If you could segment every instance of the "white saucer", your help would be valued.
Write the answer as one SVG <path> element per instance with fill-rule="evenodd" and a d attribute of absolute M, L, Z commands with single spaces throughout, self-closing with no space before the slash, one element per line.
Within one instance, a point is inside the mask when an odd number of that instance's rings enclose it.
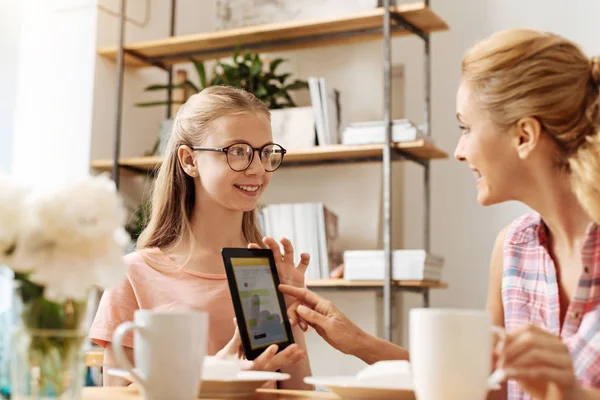
<path fill-rule="evenodd" d="M 349 375 L 347 376 L 306 377 L 304 380 L 305 383 L 321 387 L 328 389 L 343 399 L 360 399 L 369 398 L 386 399 L 409 400 L 414 400 L 415 398 L 413 385 L 405 382 L 395 383 L 391 383 L 371 382 L 363 380 L 359 380 L 356 376 Z M 489 390 L 496 390 L 500 388 L 498 385 L 489 385 Z"/>
<path fill-rule="evenodd" d="M 325 377 L 307 377 L 303 379 L 305 383 L 329 389 L 334 393 L 344 399 L 365 399 L 367 398 L 378 399 L 415 400 L 415 398 L 412 387 L 406 387 L 390 385 L 377 384 L 361 381 L 354 376 L 329 376 Z"/>
<path fill-rule="evenodd" d="M 290 375 L 283 373 L 260 371 L 239 371 L 235 377 L 227 377 L 220 379 L 202 380 L 199 398 L 221 398 L 244 397 L 251 395 L 259 388 L 269 381 L 281 381 L 290 379 Z M 137 384 L 131 374 L 127 371 L 120 369 L 108 369 L 107 374 L 115 376 L 119 376 Z"/>
<path fill-rule="evenodd" d="M 268 382 L 289 380 L 291 375 L 283 373 L 260 371 L 240 371 L 236 377 L 217 380 L 202 380 L 199 398 L 235 398 L 233 397 L 247 398 L 253 395 L 256 389 L 260 388 Z"/>

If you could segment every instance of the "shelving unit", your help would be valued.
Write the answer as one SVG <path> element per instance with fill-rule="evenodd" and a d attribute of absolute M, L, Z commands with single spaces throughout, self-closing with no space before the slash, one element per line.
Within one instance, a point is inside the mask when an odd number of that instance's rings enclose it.
<path fill-rule="evenodd" d="M 108 160 L 93 160 L 90 167 L 98 171 L 111 171 L 118 188 L 121 173 L 151 174 L 161 165 L 162 157 L 146 157 L 120 158 L 120 150 L 124 78 L 124 68 L 158 67 L 168 72 L 168 82 L 172 82 L 173 66 L 179 63 L 230 56 L 240 44 L 244 49 L 268 52 L 304 49 L 377 40 L 383 40 L 384 82 L 384 105 L 383 120 L 387 127 L 385 144 L 353 146 L 337 145 L 290 151 L 286 154 L 283 166 L 288 167 L 354 162 L 381 162 L 383 174 L 383 247 L 385 263 L 385 279 L 381 281 L 320 280 L 307 282 L 308 288 L 338 290 L 383 290 L 384 308 L 384 334 L 386 340 L 392 340 L 392 298 L 394 290 L 414 292 L 423 294 L 424 306 L 429 307 L 429 290 L 447 288 L 444 283 L 425 281 L 392 281 L 391 216 L 392 161 L 404 160 L 416 163 L 424 168 L 424 247 L 429 252 L 430 236 L 430 185 L 429 178 L 430 160 L 446 158 L 447 154 L 425 140 L 397 143 L 391 142 L 391 37 L 413 35 L 422 39 L 424 44 L 425 93 L 423 130 L 430 136 L 430 33 L 447 30 L 447 24 L 429 8 L 429 1 L 391 6 L 392 0 L 380 0 L 381 7 L 359 13 L 332 18 L 286 22 L 174 37 L 176 0 L 171 0 L 170 38 L 124 45 L 125 25 L 125 0 L 121 0 L 119 45 L 98 49 L 98 54 L 117 63 L 117 90 L 113 157 Z M 170 106 L 166 117 L 170 118 Z"/>
<path fill-rule="evenodd" d="M 381 162 L 384 147 L 381 143 L 371 145 L 333 145 L 324 147 L 318 146 L 312 148 L 288 150 L 282 168 L 286 167 L 310 165 L 320 165 L 329 163 L 352 162 Z M 447 158 L 447 154 L 424 140 L 411 142 L 393 143 L 394 151 L 393 155 L 394 159 L 400 160 L 411 157 L 417 162 L 425 162 L 426 160 Z M 138 173 L 151 173 L 161 165 L 163 158 L 159 156 L 120 158 L 118 165 L 123 169 Z M 92 161 L 91 166 L 96 170 L 104 172 L 111 171 L 113 164 L 113 160 L 106 159 Z"/>

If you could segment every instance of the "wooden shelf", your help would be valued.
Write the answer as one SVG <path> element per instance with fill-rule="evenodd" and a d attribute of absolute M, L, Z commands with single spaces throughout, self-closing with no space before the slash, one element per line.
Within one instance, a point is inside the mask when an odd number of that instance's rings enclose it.
<path fill-rule="evenodd" d="M 384 144 L 370 144 L 368 145 L 342 145 L 318 146 L 304 150 L 290 150 L 285 157 L 283 166 L 287 163 L 301 164 L 301 163 L 324 162 L 338 160 L 347 160 L 366 161 L 381 158 L 383 154 Z M 439 149 L 429 142 L 423 140 L 394 143 L 393 146 L 396 149 L 420 160 L 440 159 L 447 158 L 447 153 Z"/>
<path fill-rule="evenodd" d="M 345 145 L 317 146 L 307 149 L 290 150 L 286 155 L 282 167 L 305 165 L 314 165 L 338 162 L 369 162 L 380 161 L 383 153 L 384 144 L 373 144 L 371 145 Z M 402 152 L 419 160 L 426 160 L 447 158 L 447 153 L 424 140 L 419 141 L 395 143 L 394 148 L 398 149 L 400 153 L 394 154 L 396 158 L 401 157 Z M 152 156 L 154 157 L 144 157 L 124 158 L 118 163 L 122 168 L 141 173 L 149 173 L 162 164 L 162 157 Z M 111 171 L 113 163 L 109 158 L 104 160 L 95 160 L 91 162 L 92 169 L 101 172 Z"/>
<path fill-rule="evenodd" d="M 142 157 L 124 158 L 120 160 L 119 165 L 123 168 L 135 170 L 140 173 L 149 172 L 160 166 L 164 158 L 156 156 L 151 157 Z M 95 170 L 101 172 L 110 172 L 113 165 L 113 161 L 108 159 L 104 159 L 100 160 L 95 160 L 91 162 L 91 167 Z"/>
<path fill-rule="evenodd" d="M 349 44 L 383 38 L 382 31 L 384 9 L 380 7 L 358 13 L 332 18 L 277 23 L 219 31 L 179 36 L 155 40 L 126 44 L 125 64 L 129 67 L 143 67 L 161 63 L 166 66 L 192 60 L 212 59 L 230 56 L 237 46 L 241 46 L 245 49 L 255 49 L 264 52 L 284 51 L 315 47 L 321 47 L 339 44 Z M 391 6 L 392 15 L 407 22 L 424 33 L 448 30 L 447 24 L 422 2 Z M 402 27 L 396 19 L 392 17 L 391 24 L 392 36 L 410 35 L 412 32 Z M 112 46 L 98 49 L 98 54 L 112 60 L 116 60 L 118 47 Z"/>
<path fill-rule="evenodd" d="M 373 288 L 383 288 L 384 282 L 382 281 L 352 281 L 341 279 L 325 279 L 323 280 L 311 280 L 306 282 L 306 286 L 309 288 L 346 288 L 350 289 L 354 288 L 356 289 Z M 428 289 L 444 289 L 448 287 L 446 283 L 435 281 L 393 281 L 393 286 L 399 288 Z"/>

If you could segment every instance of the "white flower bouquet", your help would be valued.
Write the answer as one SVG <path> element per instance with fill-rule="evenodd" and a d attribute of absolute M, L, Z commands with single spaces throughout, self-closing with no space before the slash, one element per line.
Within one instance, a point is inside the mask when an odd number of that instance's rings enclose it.
<path fill-rule="evenodd" d="M 16 331 L 15 350 L 17 361 L 13 363 L 13 390 L 29 396 L 41 394 L 45 397 L 63 398 L 66 390 L 79 390 L 75 377 L 67 379 L 65 373 L 78 368 L 77 363 L 87 331 L 83 324 L 86 316 L 88 296 L 98 288 L 106 288 L 123 279 L 127 271 L 122 258 L 130 238 L 125 229 L 126 211 L 112 181 L 105 176 L 89 177 L 72 182 L 45 193 L 37 193 L 0 174 L 0 265 L 4 264 L 14 271 L 17 297 L 19 301 L 21 327 Z M 66 397 L 77 396 L 73 393 Z"/>

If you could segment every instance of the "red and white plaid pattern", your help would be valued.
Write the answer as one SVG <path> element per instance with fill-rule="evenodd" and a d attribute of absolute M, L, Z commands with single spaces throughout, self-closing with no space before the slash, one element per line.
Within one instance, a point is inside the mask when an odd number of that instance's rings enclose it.
<path fill-rule="evenodd" d="M 504 268 L 502 286 L 502 297 L 506 330 L 510 331 L 525 324 L 533 324 L 559 336 L 569 348 L 578 380 L 583 386 L 600 388 L 600 289 L 600 229 L 593 223 L 588 227 L 582 252 L 583 271 L 570 303 L 561 332 L 560 321 L 560 310 L 556 268 L 547 248 L 547 229 L 538 213 L 530 213 L 514 221 L 508 229 L 504 245 Z M 532 399 L 529 395 L 523 392 L 515 382 L 509 382 L 509 400 Z"/>

